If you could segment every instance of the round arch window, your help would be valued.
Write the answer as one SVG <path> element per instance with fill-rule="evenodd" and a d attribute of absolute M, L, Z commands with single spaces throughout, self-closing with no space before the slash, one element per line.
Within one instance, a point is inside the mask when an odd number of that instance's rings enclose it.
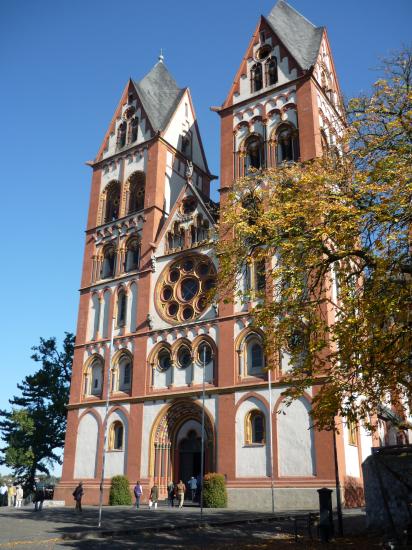
<path fill-rule="evenodd" d="M 158 355 L 158 366 L 159 370 L 164 372 L 165 371 L 169 369 L 171 365 L 171 358 L 170 351 L 167 349 L 161 349 Z"/>
<path fill-rule="evenodd" d="M 198 348 L 197 357 L 198 355 L 198 360 L 202 365 L 206 365 L 210 363 L 212 359 L 213 354 L 212 353 L 212 349 L 209 343 L 204 341 L 199 344 Z"/>
<path fill-rule="evenodd" d="M 156 288 L 155 304 L 160 315 L 163 319 L 174 323 L 191 321 L 198 318 L 208 307 L 207 293 L 216 285 L 216 270 L 212 261 L 209 257 L 199 254 L 190 254 L 184 256 L 167 266 L 159 278 Z"/>
<path fill-rule="evenodd" d="M 187 368 L 192 362 L 192 358 L 190 350 L 185 346 L 181 346 L 178 351 L 177 355 L 177 359 L 178 363 L 181 368 Z"/>

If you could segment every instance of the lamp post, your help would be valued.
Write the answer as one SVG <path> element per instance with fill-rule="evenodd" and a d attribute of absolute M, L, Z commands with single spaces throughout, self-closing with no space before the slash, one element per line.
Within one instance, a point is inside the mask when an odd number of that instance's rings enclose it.
<path fill-rule="evenodd" d="M 202 406 L 201 429 L 201 480 L 200 503 L 200 516 L 201 524 L 203 521 L 203 489 L 204 481 L 203 483 L 204 471 L 204 438 L 205 416 L 205 382 L 206 360 L 206 348 L 207 344 L 203 343 L 203 357 L 201 361 L 203 369 L 202 378 Z"/>
<path fill-rule="evenodd" d="M 102 467 L 100 485 L 99 505 L 98 522 L 98 528 L 101 528 L 102 511 L 103 499 L 103 489 L 105 468 L 106 450 L 107 439 L 108 413 L 110 397 L 111 373 L 112 364 L 113 348 L 114 329 L 115 321 L 115 313 L 113 313 L 111 332 L 111 336 L 109 352 L 109 364 L 107 374 L 106 402 L 105 407 L 104 424 L 103 428 L 104 434 L 102 456 Z"/>
<path fill-rule="evenodd" d="M 270 455 L 270 465 L 271 487 L 272 514 L 275 510 L 274 488 L 273 467 L 273 443 L 272 420 L 272 394 L 271 375 L 271 371 L 269 368 L 268 373 L 268 378 L 269 400 L 269 433 Z"/>

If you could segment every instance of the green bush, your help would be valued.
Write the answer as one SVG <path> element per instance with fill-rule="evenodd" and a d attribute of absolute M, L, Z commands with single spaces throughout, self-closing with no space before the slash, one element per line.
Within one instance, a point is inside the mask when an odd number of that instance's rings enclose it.
<path fill-rule="evenodd" d="M 111 480 L 111 485 L 109 499 L 109 504 L 113 506 L 116 505 L 132 505 L 132 497 L 129 486 L 129 481 L 127 477 L 122 475 L 116 475 Z"/>
<path fill-rule="evenodd" d="M 224 476 L 222 474 L 214 473 L 209 473 L 204 476 L 203 495 L 203 506 L 210 508 L 227 508 L 227 494 L 225 480 Z"/>

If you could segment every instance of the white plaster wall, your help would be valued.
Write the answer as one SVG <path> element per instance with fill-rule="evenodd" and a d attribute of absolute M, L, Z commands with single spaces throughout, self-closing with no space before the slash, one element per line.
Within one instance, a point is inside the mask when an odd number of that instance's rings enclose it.
<path fill-rule="evenodd" d="M 153 424 L 157 416 L 165 406 L 165 402 L 161 401 L 149 403 L 144 403 L 143 410 L 142 448 L 141 455 L 141 477 L 144 478 L 148 477 L 149 473 L 149 452 L 150 438 Z"/>
<path fill-rule="evenodd" d="M 367 432 L 366 428 L 362 425 L 361 424 L 359 434 L 360 432 L 361 450 L 361 460 L 362 464 L 363 462 L 371 453 L 371 449 L 373 445 L 373 439 L 371 434 L 368 430 Z"/>
<path fill-rule="evenodd" d="M 112 423 L 116 421 L 122 422 L 124 429 L 124 450 L 114 450 L 110 451 L 106 446 L 106 454 L 105 477 L 110 478 L 116 475 L 122 475 L 126 472 L 128 439 L 128 424 L 126 416 L 121 412 L 123 411 L 116 410 L 108 417 L 108 430 Z"/>
<path fill-rule="evenodd" d="M 88 340 L 95 340 L 98 329 L 99 322 L 100 304 L 99 298 L 96 292 L 95 294 L 92 295 L 90 302 L 89 316 L 88 325 Z"/>
<path fill-rule="evenodd" d="M 269 416 L 266 408 L 261 401 L 252 396 L 242 403 L 237 410 L 235 423 L 236 437 L 236 477 L 263 477 L 270 476 L 270 450 L 268 442 L 269 438 Z M 260 410 L 265 416 L 266 438 L 266 444 L 261 446 L 245 446 L 245 434 L 244 430 L 245 426 L 245 417 L 248 412 L 255 409 Z"/>
<path fill-rule="evenodd" d="M 74 478 L 79 479 L 93 479 L 96 475 L 97 459 L 98 437 L 98 424 L 96 418 L 91 414 L 86 414 L 80 421 L 78 428 L 77 434 L 76 451 L 74 473 Z"/>
<path fill-rule="evenodd" d="M 359 461 L 359 457 L 358 446 L 352 445 L 349 444 L 349 439 L 348 428 L 345 422 L 342 427 L 343 431 L 344 441 L 345 461 L 346 469 L 346 475 L 353 477 L 360 477 Z"/>
<path fill-rule="evenodd" d="M 192 162 L 203 170 L 206 169 L 200 147 L 200 137 L 195 126 L 195 115 L 191 107 L 188 91 L 187 90 L 183 97 L 169 123 L 164 135 L 166 141 L 176 148 L 179 148 L 179 137 L 190 129 L 192 138 Z M 186 108 L 187 110 L 187 117 L 186 114 Z"/>
<path fill-rule="evenodd" d="M 132 283 L 129 290 L 127 306 L 127 324 L 128 332 L 135 332 L 136 328 L 137 303 L 137 287 L 136 283 Z"/>
<path fill-rule="evenodd" d="M 278 414 L 276 418 L 277 424 L 278 464 L 279 476 L 316 476 L 315 451 L 313 429 L 310 429 L 311 424 L 309 415 L 310 405 L 306 399 L 301 398 L 292 402 L 290 406 L 284 409 L 282 413 Z"/>

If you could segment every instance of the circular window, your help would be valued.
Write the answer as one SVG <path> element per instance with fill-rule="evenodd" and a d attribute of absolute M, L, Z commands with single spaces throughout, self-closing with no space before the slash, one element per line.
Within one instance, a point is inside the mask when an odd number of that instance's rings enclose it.
<path fill-rule="evenodd" d="M 262 60 L 266 58 L 271 53 L 272 49 L 272 48 L 269 44 L 262 46 L 256 53 L 256 59 L 258 60 Z"/>
<path fill-rule="evenodd" d="M 189 320 L 193 317 L 194 313 L 193 308 L 190 306 L 188 306 L 183 309 L 182 316 L 185 321 Z"/>
<path fill-rule="evenodd" d="M 162 294 L 162 298 L 167 301 L 171 299 L 173 295 L 173 291 L 171 287 L 169 286 L 165 286 L 163 289 Z"/>
<path fill-rule="evenodd" d="M 169 315 L 173 317 L 174 317 L 177 315 L 179 308 L 178 304 L 175 302 L 171 302 L 173 303 L 170 303 L 167 310 Z"/>
<path fill-rule="evenodd" d="M 209 272 L 209 264 L 204 263 L 200 263 L 198 267 L 198 272 L 201 277 L 202 277 L 206 276 Z"/>
<path fill-rule="evenodd" d="M 193 196 L 188 196 L 183 200 L 182 205 L 182 212 L 187 215 L 193 213 L 196 208 L 197 204 L 197 199 Z"/>
<path fill-rule="evenodd" d="M 193 278 L 186 278 L 181 282 L 180 289 L 180 295 L 181 299 L 185 302 L 189 302 L 198 294 L 199 288 L 199 283 L 197 279 Z"/>
<path fill-rule="evenodd" d="M 216 278 L 216 270 L 213 263 L 207 256 L 192 253 L 177 260 L 165 269 L 159 278 L 157 286 L 155 303 L 158 311 L 162 318 L 175 323 L 193 320 L 200 316 L 208 307 L 208 301 L 205 292 L 214 287 Z"/>
<path fill-rule="evenodd" d="M 178 363 L 180 367 L 184 368 L 188 367 L 191 363 L 192 361 L 192 357 L 190 351 L 187 347 L 183 346 L 178 350 L 178 351 L 177 357 Z"/>
<path fill-rule="evenodd" d="M 182 267 L 185 272 L 190 272 L 192 271 L 194 267 L 194 263 L 193 260 L 188 260 L 184 262 Z"/>
<path fill-rule="evenodd" d="M 199 362 L 203 365 L 205 364 L 207 365 L 212 359 L 212 351 L 211 347 L 208 343 L 204 342 L 203 342 L 199 344 L 198 349 L 198 358 Z"/>
<path fill-rule="evenodd" d="M 178 281 L 180 276 L 180 272 L 176 269 L 172 269 L 169 273 L 169 281 L 172 283 L 174 283 Z"/>
<path fill-rule="evenodd" d="M 158 357 L 158 364 L 159 370 L 164 371 L 166 371 L 171 365 L 171 358 L 169 350 L 165 349 L 163 349 L 159 352 Z"/>

